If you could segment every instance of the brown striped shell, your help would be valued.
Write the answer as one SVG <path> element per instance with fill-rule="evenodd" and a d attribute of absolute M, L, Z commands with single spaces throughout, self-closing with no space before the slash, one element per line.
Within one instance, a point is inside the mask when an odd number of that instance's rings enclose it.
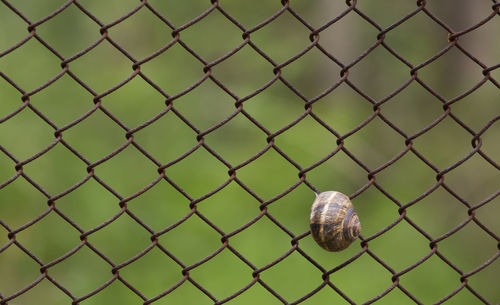
<path fill-rule="evenodd" d="M 311 233 L 314 240 L 323 248 L 328 251 L 340 251 L 347 248 L 359 235 L 361 230 L 360 222 L 351 202 L 347 196 L 341 193 L 334 191 L 328 191 L 317 194 L 316 198 L 311 207 L 310 222 Z"/>

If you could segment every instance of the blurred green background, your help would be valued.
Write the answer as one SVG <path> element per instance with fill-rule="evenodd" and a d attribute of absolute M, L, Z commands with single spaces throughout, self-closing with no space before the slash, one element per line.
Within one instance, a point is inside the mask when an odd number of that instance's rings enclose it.
<path fill-rule="evenodd" d="M 422 11 L 386 34 L 384 42 L 416 67 L 447 46 L 447 32 Z M 19 48 L 0 58 L 0 71 L 28 93 L 60 73 L 60 60 L 34 37 Z M 410 69 L 380 45 L 349 71 L 349 80 L 377 102 L 410 79 Z M 431 64 L 418 71 L 418 78 L 449 101 L 483 80 L 482 68 L 455 47 Z M 36 33 L 66 59 L 100 39 L 99 26 L 73 4 L 52 19 L 36 27 Z M 139 61 L 171 42 L 171 29 L 145 7 L 108 30 L 109 37 Z M 70 64 L 68 69 L 97 93 L 103 93 L 132 74 L 132 62 L 106 40 Z M 415 81 L 381 107 L 381 113 L 410 137 L 443 115 L 442 103 Z M 60 143 L 22 168 L 23 172 L 53 197 L 87 177 L 86 164 Z M 87 232 L 120 212 L 119 199 L 92 178 L 72 192 L 57 200 L 56 207 Z M 51 85 L 30 97 L 30 103 L 61 129 L 94 107 L 93 96 L 66 74 Z M 63 139 L 90 162 L 96 162 L 126 143 L 125 130 L 99 110 L 63 133 Z M 131 130 L 165 109 L 165 98 L 138 75 L 128 83 L 102 99 L 102 105 Z M 124 198 L 135 194 L 158 178 L 157 166 L 132 145 L 94 169 L 97 176 Z M 164 165 L 197 145 L 196 133 L 171 111 L 157 121 L 134 134 L 134 141 Z M 79 232 L 54 211 L 16 236 L 16 240 L 47 265 L 80 244 Z M 265 148 L 267 135 L 241 113 L 203 138 L 207 145 L 235 167 Z M 141 72 L 171 96 L 181 92 L 203 77 L 203 64 L 178 43 L 141 67 Z M 54 129 L 27 107 L 0 125 L 0 145 L 21 162 L 54 143 Z M 112 278 L 111 266 L 85 245 L 72 256 L 49 268 L 49 275 L 78 298 L 88 294 Z M 157 233 L 190 213 L 189 200 L 163 179 L 146 192 L 127 203 L 128 209 Z M 265 216 L 228 240 L 229 244 L 259 269 L 290 251 L 292 237 Z M 241 99 L 273 79 L 273 66 L 248 45 L 212 69 L 212 75 Z M 228 235 L 259 215 L 259 202 L 234 181 L 198 205 L 198 211 Z M 242 31 L 216 10 L 179 34 L 182 41 L 209 63 L 242 43 Z M 298 170 L 272 148 L 256 160 L 236 171 L 237 178 L 267 202 L 298 182 Z M 389 231 L 370 241 L 368 249 L 398 273 L 430 253 L 429 240 L 403 219 Z M 449 116 L 413 142 L 416 150 L 442 171 L 471 152 L 472 135 Z M 167 176 L 195 200 L 228 180 L 228 168 L 202 147 L 165 171 Z M 336 137 L 308 115 L 301 122 L 275 138 L 276 146 L 305 169 L 336 149 Z M 190 271 L 190 277 L 221 301 L 251 282 L 253 270 L 227 248 L 211 259 Z M 439 253 L 467 274 L 499 253 L 498 241 L 472 221 L 437 245 Z M 221 248 L 221 235 L 195 214 L 179 226 L 160 237 L 158 242 L 188 267 Z M 88 242 L 119 266 L 151 245 L 151 234 L 125 213 L 116 220 L 88 237 Z M 208 78 L 196 89 L 174 101 L 174 108 L 202 132 L 235 112 L 235 100 Z M 323 283 L 321 271 L 296 251 L 277 264 L 261 273 L 259 278 L 291 304 Z M 467 206 L 441 187 L 406 210 L 408 218 L 435 239 L 467 220 Z M 332 283 L 356 303 L 366 302 L 392 286 L 392 274 L 367 253 L 329 277 Z M 121 276 L 150 300 L 182 280 L 181 266 L 155 247 L 149 253 L 119 271 Z M 373 171 L 406 148 L 404 138 L 378 117 L 344 141 L 346 148 Z M 436 173 L 411 152 L 376 175 L 376 183 L 404 205 L 436 184 Z M 304 113 L 304 101 L 279 81 L 244 103 L 243 109 L 272 133 L 281 129 Z M 353 11 L 320 33 L 320 44 L 346 65 L 377 41 L 378 30 Z M 424 304 L 436 303 L 461 285 L 460 274 L 434 254 L 427 261 L 399 278 L 399 284 Z M 251 35 L 251 41 L 277 63 L 284 62 L 308 46 L 310 31 L 288 11 Z M 344 83 L 313 105 L 313 112 L 342 136 L 373 115 L 373 105 Z M 477 154 L 445 175 L 445 185 L 473 206 L 499 191 L 500 171 Z M 315 48 L 282 70 L 283 77 L 310 100 L 339 80 L 340 67 Z M 46 211 L 48 198 L 21 177 L 0 189 L 0 220 L 14 230 Z M 342 151 L 307 173 L 307 180 L 320 191 L 335 190 L 352 195 L 368 183 L 367 172 Z M 499 89 L 489 81 L 451 106 L 452 113 L 476 133 L 500 113 Z M 398 220 L 398 206 L 373 185 L 353 199 L 366 239 Z M 7 298 L 39 278 L 40 265 L 14 244 L 0 253 L 0 294 Z M 308 232 L 308 216 L 315 192 L 303 184 L 268 206 L 268 213 L 296 236 Z M 491 1 L 428 1 L 426 8 L 459 33 L 491 14 Z M 459 45 L 487 66 L 498 65 L 500 18 L 496 15 L 486 24 L 460 38 Z M 281 9 L 280 1 L 220 1 L 220 6 L 249 30 Z M 178 28 L 211 7 L 209 0 L 172 1 L 149 0 L 149 4 Z M 292 0 L 290 7 L 316 29 L 347 9 L 345 2 Z M 384 29 L 415 9 L 415 1 L 400 1 L 382 5 L 374 1 L 358 1 L 357 8 Z M 486 268 L 468 278 L 468 285 L 490 303 L 500 303 L 500 262 L 498 258 Z M 0 53 L 26 38 L 28 24 L 2 3 L 0 7 Z M 138 0 L 79 0 L 81 5 L 106 25 L 138 6 Z M 317 246 L 309 235 L 299 241 L 299 248 L 328 271 L 361 251 L 359 240 L 341 253 L 328 253 Z M 72 300 L 46 278 L 27 292 L 8 304 L 69 304 Z M 118 279 L 82 304 L 142 304 L 142 300 Z M 213 304 L 212 300 L 188 281 L 153 304 Z M 59 8 L 65 1 L 15 0 L 11 4 L 34 23 Z M 278 304 L 283 303 L 258 283 L 228 303 L 233 304 Z M 499 237 L 500 196 L 475 211 L 476 219 Z M 2 118 L 22 105 L 21 93 L 0 77 L 0 114 Z M 498 164 L 500 153 L 498 120 L 482 136 L 482 151 Z M 327 286 L 301 304 L 348 304 L 341 296 Z M 0 152 L 0 184 L 15 175 L 15 161 Z M 382 298 L 377 304 L 414 304 L 398 287 Z M 445 304 L 484 304 L 465 287 Z M 7 229 L 0 225 L 0 247 L 8 243 Z M 499 68 L 490 75 L 500 81 Z"/>

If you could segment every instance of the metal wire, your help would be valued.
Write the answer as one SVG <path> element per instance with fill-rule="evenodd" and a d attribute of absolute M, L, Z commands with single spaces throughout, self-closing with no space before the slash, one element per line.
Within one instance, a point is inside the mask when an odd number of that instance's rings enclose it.
<path fill-rule="evenodd" d="M 445 176 L 472 157 L 479 156 L 498 172 L 500 165 L 483 150 L 482 135 L 500 119 L 498 115 L 485 124 L 479 130 L 471 128 L 452 111 L 452 105 L 489 82 L 499 89 L 500 85 L 493 75 L 493 71 L 500 68 L 500 64 L 488 66 L 472 55 L 460 42 L 460 38 L 488 23 L 500 15 L 500 2 L 492 1 L 491 12 L 480 21 L 461 31 L 455 31 L 426 7 L 428 1 L 418 0 L 414 10 L 387 27 L 383 27 L 357 7 L 357 1 L 347 1 L 345 11 L 316 28 L 294 10 L 289 0 L 281 0 L 282 8 L 253 28 L 247 28 L 225 10 L 223 4 L 216 0 L 211 0 L 211 6 L 203 13 L 177 28 L 151 4 L 144 0 L 128 13 L 107 24 L 91 13 L 81 1 L 69 0 L 59 8 L 38 21 L 32 21 L 11 1 L 1 0 L 5 8 L 22 19 L 28 26 L 29 34 L 19 42 L 0 52 L 0 58 L 22 47 L 32 40 L 36 40 L 60 60 L 60 72 L 38 88 L 28 92 L 0 70 L 0 76 L 21 94 L 22 105 L 0 119 L 0 124 L 9 121 L 28 108 L 53 129 L 55 138 L 50 145 L 26 159 L 21 159 L 1 145 L 1 152 L 11 160 L 16 174 L 0 184 L 0 192 L 16 180 L 23 179 L 47 199 L 48 208 L 25 224 L 19 227 L 8 226 L 9 220 L 0 216 L 0 224 L 8 233 L 8 242 L 0 247 L 0 255 L 9 248 L 18 248 L 40 267 L 40 277 L 10 295 L 0 295 L 0 304 L 15 303 L 17 298 L 24 294 L 28 294 L 45 278 L 71 299 L 72 304 L 79 304 L 118 281 L 143 300 L 143 304 L 154 303 L 189 282 L 215 304 L 222 304 L 236 298 L 255 285 L 260 285 L 282 304 L 299 304 L 324 289 L 331 289 L 351 305 L 357 303 L 331 281 L 330 276 L 362 257 L 371 257 L 391 274 L 392 285 L 363 304 L 371 304 L 396 289 L 408 296 L 414 303 L 423 304 L 421 300 L 404 287 L 399 278 L 436 256 L 457 273 L 461 284 L 436 303 L 443 303 L 463 290 L 469 290 L 479 303 L 490 304 L 495 301 L 489 300 L 471 286 L 467 280 L 496 261 L 500 255 L 500 237 L 476 217 L 475 212 L 499 196 L 500 189 L 481 202 L 474 203 L 463 198 L 445 183 Z M 327 269 L 309 255 L 299 243 L 311 233 L 295 234 L 268 212 L 268 207 L 300 186 L 305 185 L 316 193 L 320 191 L 306 178 L 309 172 L 322 165 L 339 152 L 343 152 L 366 172 L 368 181 L 349 197 L 355 198 L 370 188 L 375 188 L 397 205 L 400 217 L 388 226 L 375 234 L 361 237 L 361 249 L 355 255 L 332 269 Z M 448 34 L 446 46 L 424 62 L 415 66 L 398 53 L 384 40 L 386 35 L 417 14 L 427 16 Z M 366 94 L 349 79 L 349 71 L 376 49 L 385 49 L 408 68 L 411 77 L 405 83 L 384 98 L 377 100 Z M 481 69 L 483 77 L 478 83 L 456 98 L 446 99 L 419 77 L 419 71 L 435 62 L 451 50 L 457 50 L 470 59 Z M 443 112 L 437 119 L 414 134 L 408 134 L 383 114 L 382 106 L 411 84 L 418 84 L 442 103 Z M 31 103 L 31 97 L 48 88 L 64 75 L 69 76 L 93 96 L 94 106 L 82 116 L 63 126 L 58 125 Z M 135 128 L 131 128 L 103 105 L 102 100 L 135 78 L 141 78 L 165 98 L 165 107 L 161 112 Z M 91 180 L 97 182 L 119 200 L 119 210 L 113 217 L 89 230 L 85 230 L 58 208 L 57 201 Z M 143 189 L 127 197 L 122 196 L 94 172 L 96 167 L 111 160 L 128 146 L 135 146 L 157 169 L 157 178 Z M 149 11 L 171 32 L 173 39 L 158 51 L 143 59 L 135 58 L 114 40 L 108 31 L 139 11 Z M 63 138 L 64 133 L 97 112 L 101 112 L 125 132 L 127 141 L 117 149 L 102 159 L 92 162 Z M 150 125 L 171 112 L 196 133 L 196 145 L 177 158 L 164 164 L 134 140 L 134 134 L 146 128 L 156 128 Z M 166 181 L 190 202 L 190 212 L 173 224 L 157 232 L 127 207 L 128 202 L 148 191 L 161 181 Z M 87 176 L 58 195 L 50 193 L 24 171 L 25 167 L 53 149 L 57 144 L 62 144 L 71 153 L 86 164 Z M 72 71 L 70 65 L 106 41 L 130 61 L 133 72 L 118 84 L 102 92 L 97 92 Z M 203 77 L 181 92 L 170 96 L 141 70 L 141 66 L 164 53 L 174 46 L 180 46 L 203 66 Z M 246 46 L 251 47 L 269 64 L 274 76 L 261 87 L 243 98 L 239 97 L 214 76 L 213 69 Z M 38 27 L 49 22 L 70 7 L 76 9 L 91 20 L 100 34 L 99 39 L 71 57 L 64 57 L 37 32 Z M 43 261 L 17 240 L 16 236 L 53 213 L 57 215 L 81 235 L 78 246 L 53 261 Z M 289 130 L 306 118 L 312 118 L 336 138 L 337 147 L 329 154 L 305 169 L 276 144 L 275 138 Z M 244 225 L 231 232 L 224 232 L 217 224 L 198 209 L 196 205 L 230 185 L 235 183 L 260 203 L 260 213 Z M 228 123 L 238 115 L 245 117 L 261 131 L 267 142 L 264 149 L 240 164 L 232 164 L 205 142 L 205 137 Z M 269 200 L 264 200 L 238 177 L 237 172 L 272 149 L 296 169 L 299 179 L 287 189 Z M 245 109 L 245 102 L 279 81 L 304 102 L 304 111 L 294 121 L 275 132 L 271 132 Z M 182 38 L 185 31 L 217 11 L 241 31 L 242 41 L 238 46 L 226 54 L 210 62 L 194 51 Z M 192 196 L 178 185 L 165 171 L 198 150 L 204 150 L 216 158 L 227 170 L 229 176 L 223 184 L 198 198 Z M 153 298 L 148 298 L 121 275 L 119 270 L 138 260 L 154 249 L 160 250 L 181 268 L 182 279 Z M 231 238 L 253 225 L 262 218 L 267 218 L 290 237 L 291 247 L 281 256 L 264 266 L 258 267 L 231 245 Z M 99 256 L 110 268 L 112 275 L 109 280 L 85 295 L 77 296 L 51 275 L 50 269 L 86 247 Z M 454 120 L 470 135 L 471 149 L 468 154 L 447 168 L 441 169 L 414 147 L 414 141 L 440 124 L 446 118 Z M 470 222 L 474 222 L 498 243 L 498 251 L 489 259 L 469 272 L 462 270 L 438 250 L 438 243 L 453 235 Z M 230 115 L 206 130 L 200 129 L 176 109 L 176 101 L 205 82 L 211 82 L 235 100 L 235 109 Z M 378 174 L 408 154 L 413 154 L 435 173 L 435 182 L 428 190 L 409 202 L 400 202 L 375 180 Z M 464 221 L 441 236 L 433 237 L 407 215 L 407 210 L 438 189 L 444 190 L 460 201 L 467 209 L 468 216 Z M 121 264 L 114 262 L 89 241 L 90 237 L 126 214 L 151 234 L 151 241 L 149 246 Z M 172 253 L 171 249 L 160 242 L 159 238 L 185 222 L 192 217 L 198 217 L 220 235 L 221 245 L 217 250 L 201 260 L 189 265 Z M 251 269 L 252 280 L 245 286 L 223 299 L 216 298 L 214 294 L 191 276 L 193 270 L 217 256 L 225 248 Z M 314 104 L 343 84 L 349 86 L 373 107 L 373 113 L 359 125 L 344 134 L 337 132 L 314 111 Z M 406 222 L 426 239 L 431 249 L 426 255 L 406 268 L 398 271 L 371 250 L 370 243 L 401 222 Z M 295 300 L 287 300 L 259 275 L 294 253 L 302 255 L 322 274 L 322 283 L 310 292 Z M 350 62 L 344 63 L 321 45 L 321 33 L 348 15 L 355 15 L 365 20 L 378 32 L 376 42 Z M 364 128 L 377 117 L 398 134 L 406 147 L 400 153 L 377 168 L 371 168 L 345 145 L 345 140 Z M 277 62 L 252 40 L 252 34 L 273 23 L 282 14 L 292 14 L 310 34 L 310 41 L 306 48 L 282 63 Z M 319 51 L 340 68 L 340 76 L 336 83 L 314 98 L 307 98 L 282 74 L 282 70 L 312 50 Z"/>

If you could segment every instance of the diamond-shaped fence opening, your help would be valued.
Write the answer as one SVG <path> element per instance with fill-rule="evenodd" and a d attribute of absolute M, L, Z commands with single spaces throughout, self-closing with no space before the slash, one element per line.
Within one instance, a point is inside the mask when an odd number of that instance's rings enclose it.
<path fill-rule="evenodd" d="M 402 1 L 390 4 L 371 1 L 313 1 L 301 0 L 247 1 L 203 0 L 181 1 L 20 1 L 0 0 L 0 242 L 0 304 L 368 304 L 376 302 L 383 304 L 500 304 L 500 89 L 500 1 Z M 309 228 L 309 213 L 314 194 L 331 189 L 350 196 L 364 228 L 359 239 L 343 252 L 326 252 L 313 241 Z"/>

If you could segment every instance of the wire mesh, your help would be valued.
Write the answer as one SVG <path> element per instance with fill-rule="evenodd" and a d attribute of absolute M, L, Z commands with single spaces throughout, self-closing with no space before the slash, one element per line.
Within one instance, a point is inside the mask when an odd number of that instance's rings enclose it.
<path fill-rule="evenodd" d="M 484 6 L 483 14 L 470 25 L 458 31 L 431 8 L 431 1 L 417 1 L 405 15 L 376 18 L 374 12 L 357 1 L 347 1 L 340 11 L 322 10 L 327 20 L 316 26 L 290 1 L 282 0 L 270 15 L 259 12 L 257 26 L 243 26 L 246 11 L 239 17 L 229 9 L 233 4 L 212 0 L 200 14 L 176 27 L 172 19 L 194 15 L 189 5 L 183 14 L 169 16 L 159 8 L 162 4 L 145 0 L 108 23 L 84 1 L 71 0 L 34 22 L 17 2 L 2 0 L 4 15 L 16 20 L 16 27 L 27 26 L 28 34 L 10 45 L 1 39 L 0 70 L 3 91 L 14 90 L 22 103 L 4 97 L 1 131 L 2 170 L 0 224 L 6 236 L 0 249 L 1 286 L 0 304 L 20 304 L 28 294 L 43 295 L 49 304 L 57 304 L 51 298 L 56 289 L 61 304 L 87 304 L 113 288 L 142 304 L 169 302 L 169 296 L 181 291 L 181 301 L 197 295 L 196 303 L 245 303 L 245 294 L 266 295 L 265 303 L 297 304 L 332 299 L 340 303 L 369 304 L 378 301 L 418 304 L 447 302 L 491 304 L 500 302 L 498 293 L 500 244 L 498 233 L 499 165 L 495 159 L 499 114 L 498 54 L 491 61 L 479 55 L 498 39 L 500 2 L 479 1 L 473 5 Z M 331 189 L 347 192 L 358 210 L 365 233 L 343 254 L 327 254 L 312 243 L 307 223 L 312 194 Z M 412 20 L 435 28 L 442 46 L 429 56 L 418 53 L 432 48 L 423 44 L 416 52 L 403 55 L 389 38 Z M 424 75 L 426 70 L 454 52 L 471 63 L 475 82 L 471 85 L 444 81 L 450 88 L 437 87 Z M 139 57 L 132 55 L 138 46 L 119 41 L 114 31 L 142 13 L 152 24 L 128 27 L 124 34 L 154 35 L 147 27 L 162 27 L 172 38 L 155 51 Z M 65 32 L 64 46 L 73 50 L 69 57 L 43 35 L 43 28 L 71 9 L 73 16 L 86 19 L 89 32 L 98 34 L 97 39 L 82 43 L 86 38 Z M 427 95 L 411 116 L 427 113 L 433 119 L 409 133 L 403 119 L 390 115 L 390 106 L 406 92 L 412 94 L 418 89 Z M 427 296 L 433 288 L 413 285 L 409 276 L 431 261 L 446 268 L 454 282 L 445 284 L 447 293 L 431 300 Z M 299 99 L 301 110 L 290 117 L 286 109 L 278 109 L 267 119 L 260 117 L 251 104 L 280 84 L 287 99 Z M 104 44 L 114 53 L 92 67 L 93 74 L 110 73 L 96 66 L 113 61 L 112 69 L 133 68 L 111 86 L 85 76 L 79 62 L 88 62 Z M 16 52 L 37 47 L 40 53 L 34 62 L 46 61 L 54 71 L 38 71 L 36 65 L 26 64 L 26 69 L 39 84 L 33 89 L 7 66 Z M 212 36 L 189 36 L 191 30 L 212 17 L 240 35 L 239 42 L 220 56 L 203 52 L 208 46 L 229 39 L 223 29 L 210 29 Z M 299 51 L 282 44 L 272 48 L 260 43 L 258 35 L 284 18 L 292 19 L 302 35 L 270 31 L 271 40 L 293 40 L 304 44 Z M 36 98 L 51 90 L 62 91 L 58 84 L 64 77 L 86 94 L 80 106 L 70 103 L 74 96 L 56 96 L 49 99 L 58 111 L 49 113 Z M 159 271 L 175 275 L 176 281 L 147 282 L 155 291 L 142 288 L 149 275 L 127 275 L 127 270 L 148 258 Z M 71 195 L 93 184 L 99 191 L 85 194 L 94 204 L 88 215 L 71 212 Z M 464 140 L 471 143 L 465 148 L 450 147 L 462 157 L 445 156 L 436 161 L 443 149 L 426 150 L 423 141 L 431 133 L 445 146 Z M 334 41 L 335 51 L 328 47 L 329 32 L 350 17 L 365 24 L 370 35 L 362 35 L 361 30 L 342 27 L 342 40 Z M 260 261 L 254 252 L 267 252 L 262 231 L 251 231 L 264 223 L 274 243 L 287 242 L 282 251 Z M 236 268 L 248 281 L 231 285 L 217 277 L 223 265 L 236 261 L 244 267 Z M 162 108 L 148 108 L 147 104 L 158 97 L 136 95 L 125 88 L 138 79 L 164 102 Z M 174 76 L 167 75 L 170 65 L 157 65 L 167 80 L 153 79 L 150 64 L 164 55 L 181 67 Z M 66 175 L 54 182 L 47 170 L 68 167 L 87 174 L 69 186 Z M 356 70 L 377 51 L 387 56 L 366 78 L 356 77 Z M 302 281 L 269 276 L 273 269 L 287 269 L 300 279 L 303 270 L 313 271 L 305 292 L 300 287 Z M 301 69 L 296 78 L 291 67 L 312 53 L 323 60 L 310 75 Z M 446 249 L 446 241 L 456 237 L 461 243 L 478 242 L 465 246 L 476 259 L 465 258 L 469 265 L 457 261 L 455 252 L 463 248 Z M 247 208 L 233 202 L 216 211 L 205 207 L 230 200 L 231 196 L 216 197 L 231 189 L 252 202 Z M 57 268 L 78 255 L 94 257 L 77 271 L 63 276 Z M 75 160 L 36 171 L 31 168 L 56 151 Z M 218 96 L 196 96 L 207 101 L 183 107 L 185 97 L 207 85 L 213 86 Z M 348 104 L 338 109 L 325 101 L 335 95 L 345 98 L 346 94 L 360 100 L 366 111 Z M 463 41 L 491 23 L 494 36 L 487 36 L 477 49 Z M 73 132 L 96 116 L 106 123 L 93 129 L 89 140 Z M 271 168 L 244 173 L 271 153 L 275 157 L 264 166 L 284 161 L 286 170 Z M 168 185 L 171 191 L 161 194 L 162 209 L 146 205 L 157 185 Z M 235 78 L 244 83 L 254 78 L 261 84 L 242 96 L 232 85 Z M 160 150 L 141 142 L 143 133 L 153 130 L 159 133 L 150 143 L 167 142 Z M 387 255 L 407 248 L 420 256 L 397 264 L 398 257 Z M 389 129 L 393 136 L 362 135 L 363 146 L 352 139 L 375 128 Z M 109 165 L 132 148 L 134 153 L 126 162 L 127 172 Z M 320 157 L 304 157 L 314 142 L 328 142 Z M 144 187 L 138 188 L 113 182 L 144 175 Z M 198 238 L 181 232 L 191 221 L 203 224 Z M 399 83 L 387 93 L 376 93 L 366 83 L 384 87 L 392 77 Z M 242 151 L 243 160 L 232 157 L 240 141 L 249 141 L 254 151 Z M 487 115 L 472 123 L 462 118 L 481 106 Z M 488 90 L 484 107 L 467 99 L 481 90 Z M 87 267 L 95 272 L 93 285 L 86 285 L 79 279 Z M 344 284 L 345 274 L 359 263 L 362 267 L 349 285 Z M 167 117 L 176 119 L 178 129 L 168 130 L 157 124 Z M 108 232 L 116 223 L 130 221 L 132 231 Z M 487 185 L 472 197 L 462 192 L 467 185 Z M 248 64 L 235 67 L 230 60 L 250 50 L 253 56 L 242 55 Z M 234 130 L 232 134 L 221 133 L 226 147 L 221 147 L 211 138 L 227 128 Z M 320 170 L 333 172 L 331 181 L 321 181 L 313 177 Z M 262 75 L 244 70 L 260 62 L 268 74 Z M 124 100 L 131 94 L 133 105 L 113 106 L 112 97 Z M 393 76 L 386 61 L 396 62 L 405 73 Z M 368 45 L 358 52 L 347 46 L 357 38 Z M 421 176 L 427 188 L 405 182 L 408 177 Z M 31 128 L 53 138 L 40 149 L 41 142 Z M 204 276 L 199 271 L 217 259 L 223 260 Z M 375 196 L 388 203 L 384 209 L 366 199 Z M 323 81 L 329 84 L 318 93 L 305 92 Z M 210 190 L 189 187 L 197 179 L 210 186 Z M 8 187 L 22 181 L 21 190 L 12 197 Z M 449 78 L 469 72 L 450 70 L 439 75 Z M 206 236 L 220 240 L 216 247 L 203 245 Z M 194 81 L 187 80 L 192 66 L 202 75 Z M 391 233 L 403 226 L 407 230 L 398 241 Z M 208 116 L 211 123 L 204 127 L 194 114 Z M 451 208 L 435 202 L 442 198 L 458 203 Z M 436 131 L 447 123 L 456 127 L 452 133 Z M 397 145 L 395 150 L 377 157 L 377 150 Z M 235 75 L 221 73 L 223 65 L 232 65 Z M 404 183 L 412 195 L 404 195 L 396 188 Z M 217 98 L 222 100 L 233 109 L 215 107 Z M 456 235 L 475 227 L 470 239 Z M 282 139 L 287 135 L 300 146 L 299 150 Z M 369 277 L 386 286 L 363 282 L 360 277 Z M 403 30 L 401 35 L 416 39 L 417 33 Z M 106 140 L 116 147 L 102 154 Z M 305 266 L 286 264 L 293 256 Z M 357 122 L 344 129 L 339 122 L 347 120 Z M 424 275 L 426 281 L 441 277 L 438 273 Z M 169 217 L 170 223 L 154 222 L 154 218 Z M 267 175 L 286 182 L 279 184 L 265 179 Z M 33 246 L 32 240 L 37 239 L 48 247 Z M 120 249 L 119 242 L 132 245 L 130 250 Z M 187 252 L 200 252 L 196 259 L 188 258 Z M 447 223 L 437 230 L 428 223 Z M 183 174 L 182 164 L 195 163 Z M 315 127 L 300 134 L 303 124 Z M 181 79 L 182 91 L 171 87 Z M 458 105 L 473 104 L 464 113 Z M 46 230 L 45 238 L 36 237 L 39 230 Z M 113 139 L 99 139 L 100 134 L 110 134 Z M 263 111 L 273 111 L 272 105 L 266 104 Z M 344 172 L 334 170 L 349 163 Z M 328 107 L 335 119 L 327 119 Z M 307 82 L 303 89 L 296 79 Z M 51 218 L 50 226 L 39 225 Z M 486 273 L 482 282 L 473 280 Z M 285 284 L 297 293 L 282 289 Z M 256 131 L 250 136 L 244 131 L 248 129 Z M 153 215 L 148 221 L 144 209 Z M 250 243 L 251 252 L 241 244 Z M 42 72 L 50 77 L 42 82 Z M 176 213 L 174 206 L 185 208 Z M 55 27 L 64 32 L 64 24 Z M 296 107 L 285 103 L 278 107 Z M 129 117 L 121 109 L 128 107 Z M 359 290 L 369 291 L 361 297 Z M 3 31 L 11 31 L 10 23 Z"/>

